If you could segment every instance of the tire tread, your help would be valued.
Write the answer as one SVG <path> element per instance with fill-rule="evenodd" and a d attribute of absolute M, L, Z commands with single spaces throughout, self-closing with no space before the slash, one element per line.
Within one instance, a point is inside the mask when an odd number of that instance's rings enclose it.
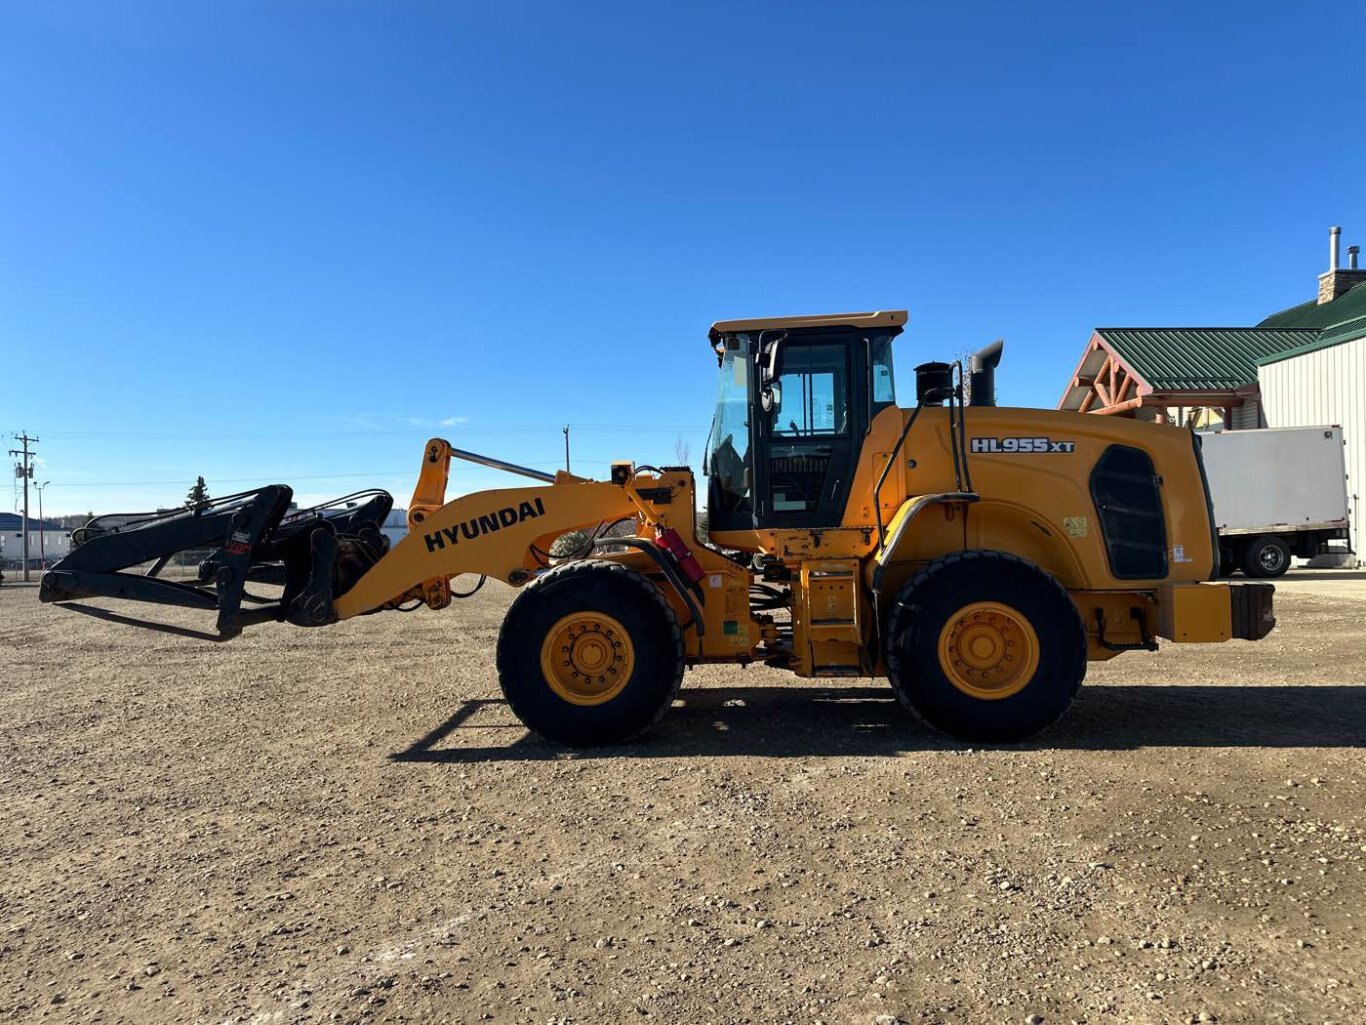
<path fill-rule="evenodd" d="M 657 587 L 637 571 L 620 563 L 603 559 L 583 559 L 556 566 L 524 587 L 511 604 L 504 619 L 497 644 L 496 667 L 500 680 L 510 670 L 512 636 L 515 632 L 519 606 L 545 588 L 581 577 L 589 578 L 599 575 L 634 586 L 648 603 L 652 603 L 668 624 L 675 654 L 673 662 L 676 668 L 667 699 L 661 703 L 651 719 L 629 734 L 616 739 L 617 743 L 628 742 L 657 724 L 676 698 L 682 684 L 685 667 L 685 655 L 681 630 L 674 612 Z M 514 697 L 504 688 L 503 693 L 514 713 L 526 723 Z M 549 743 L 562 743 L 540 733 L 532 727 L 527 728 Z"/>
<path fill-rule="evenodd" d="M 911 698 L 907 684 L 913 684 L 914 672 L 903 676 L 900 651 L 890 640 L 900 636 L 908 624 L 920 615 L 920 607 L 916 600 L 918 595 L 925 595 L 938 576 L 966 562 L 981 561 L 1018 567 L 1029 571 L 1064 599 L 1066 607 L 1071 610 L 1080 644 L 1084 647 L 1087 643 L 1085 626 L 1069 594 L 1054 577 L 1026 559 L 1006 552 L 986 549 L 972 549 L 952 553 L 931 561 L 900 589 L 888 620 L 886 661 L 889 681 L 899 701 L 915 720 L 933 731 L 943 733 L 943 729 L 928 721 Z M 1035 735 L 1048 728 L 1062 716 L 1079 691 L 1085 676 L 1087 664 L 1083 659 L 1081 671 L 1074 682 L 1067 702 L 1053 719 L 1033 731 L 1030 735 Z"/>

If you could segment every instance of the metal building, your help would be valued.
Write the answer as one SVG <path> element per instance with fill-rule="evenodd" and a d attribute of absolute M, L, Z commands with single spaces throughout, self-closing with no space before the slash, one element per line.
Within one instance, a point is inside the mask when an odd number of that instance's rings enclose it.
<path fill-rule="evenodd" d="M 1366 496 L 1366 269 L 1357 268 L 1358 246 L 1349 247 L 1347 267 L 1340 266 L 1338 252 L 1339 228 L 1333 228 L 1330 235 L 1330 267 L 1319 279 L 1318 298 L 1268 317 L 1259 327 L 1281 329 L 1312 329 L 1316 334 L 1307 342 L 1258 360 L 1258 376 L 1265 419 L 1273 427 L 1340 425 L 1343 429 L 1352 540 L 1359 553 L 1366 549 L 1362 503 Z"/>
<path fill-rule="evenodd" d="M 1343 430 L 1352 545 L 1360 552 L 1366 552 L 1366 518 L 1361 507 L 1366 496 L 1366 268 L 1358 267 L 1359 247 L 1348 247 L 1345 267 L 1339 254 L 1340 228 L 1331 228 L 1329 268 L 1318 276 L 1318 296 L 1247 327 L 1098 328 L 1093 333 L 1063 391 L 1057 408 L 1186 424 L 1200 430 L 1340 426 Z"/>
<path fill-rule="evenodd" d="M 386 518 L 381 528 L 381 532 L 388 538 L 391 547 L 396 544 L 408 534 L 407 513 L 406 509 L 392 509 Z"/>
<path fill-rule="evenodd" d="M 31 569 L 39 568 L 44 556 L 49 564 L 70 552 L 70 531 L 57 523 L 30 517 L 28 522 L 29 536 L 28 560 Z M 0 511 L 0 568 L 22 568 L 23 552 L 22 518 L 17 514 Z"/>

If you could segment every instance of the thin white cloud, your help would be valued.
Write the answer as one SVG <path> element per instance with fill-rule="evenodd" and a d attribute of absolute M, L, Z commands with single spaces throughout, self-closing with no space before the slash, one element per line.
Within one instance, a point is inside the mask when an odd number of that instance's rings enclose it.
<path fill-rule="evenodd" d="M 467 416 L 449 416 L 442 418 L 411 416 L 404 416 L 392 414 L 373 415 L 367 414 L 355 414 L 347 418 L 346 422 L 349 427 L 378 432 L 412 429 L 431 430 L 439 427 L 448 428 L 459 426 L 470 422 Z"/>
<path fill-rule="evenodd" d="M 409 416 L 401 419 L 410 427 L 429 429 L 437 427 L 452 427 L 468 423 L 469 418 L 462 416 L 450 416 L 440 419 Z"/>
<path fill-rule="evenodd" d="M 348 419 L 351 426 L 367 430 L 381 431 L 385 429 L 383 425 L 367 414 L 355 414 Z"/>

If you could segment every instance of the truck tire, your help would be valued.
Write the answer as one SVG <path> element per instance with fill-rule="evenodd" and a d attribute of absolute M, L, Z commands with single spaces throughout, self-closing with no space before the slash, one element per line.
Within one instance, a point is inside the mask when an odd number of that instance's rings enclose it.
<path fill-rule="evenodd" d="M 1272 535 L 1257 537 L 1245 547 L 1242 558 L 1242 568 L 1247 577 L 1262 578 L 1279 577 L 1287 571 L 1291 562 L 1291 552 L 1287 543 L 1281 538 Z"/>
<path fill-rule="evenodd" d="M 888 621 L 886 656 L 889 679 L 898 699 L 916 717 L 933 728 L 967 741 L 1016 742 L 1040 732 L 1062 716 L 1080 688 L 1087 666 L 1087 637 L 1080 615 L 1066 590 L 1051 576 L 1025 559 L 995 551 L 966 551 L 934 560 L 899 592 Z"/>
<path fill-rule="evenodd" d="M 1237 569 L 1237 560 L 1231 552 L 1221 550 L 1218 575 L 1222 578 L 1227 578 L 1233 576 Z"/>
<path fill-rule="evenodd" d="M 572 746 L 594 746 L 624 742 L 642 732 L 660 718 L 681 686 L 684 664 L 682 634 L 673 611 L 653 583 L 629 568 L 609 561 L 583 560 L 557 567 L 527 586 L 513 602 L 502 625 L 497 648 L 497 665 L 501 689 L 513 711 L 528 728 L 549 741 Z"/>

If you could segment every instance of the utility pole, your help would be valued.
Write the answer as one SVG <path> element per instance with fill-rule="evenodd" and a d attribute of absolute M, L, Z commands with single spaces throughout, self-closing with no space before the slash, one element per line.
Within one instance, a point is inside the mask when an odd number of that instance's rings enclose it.
<path fill-rule="evenodd" d="M 45 522 L 43 508 L 43 489 L 52 482 L 45 481 L 41 484 L 35 483 L 34 487 L 38 492 L 39 518 L 40 552 L 40 568 L 46 572 L 45 547 Z"/>
<path fill-rule="evenodd" d="M 13 435 L 22 442 L 22 450 L 9 450 L 10 456 L 22 456 L 22 462 L 16 466 L 16 476 L 23 478 L 22 546 L 23 550 L 22 555 L 23 577 L 24 582 L 30 582 L 29 559 L 28 492 L 29 482 L 33 475 L 31 460 L 33 455 L 29 447 L 31 443 L 36 444 L 40 439 L 28 436 L 26 433 Z"/>
<path fill-rule="evenodd" d="M 563 429 L 565 444 L 565 469 L 566 473 L 570 473 L 570 427 L 566 424 Z"/>

